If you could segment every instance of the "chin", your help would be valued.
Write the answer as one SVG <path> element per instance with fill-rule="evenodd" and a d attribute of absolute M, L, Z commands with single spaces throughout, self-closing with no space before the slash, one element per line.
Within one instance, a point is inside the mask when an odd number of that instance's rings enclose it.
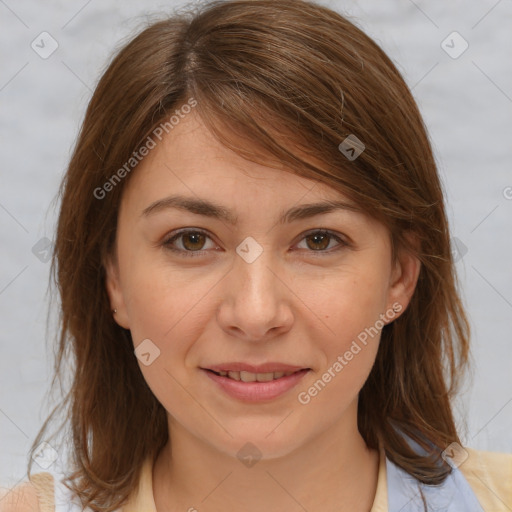
<path fill-rule="evenodd" d="M 276 422 L 274 417 L 272 421 L 261 421 L 253 420 L 249 427 L 239 428 L 226 426 L 228 430 L 233 437 L 227 435 L 220 439 L 213 440 L 210 436 L 205 439 L 217 450 L 224 453 L 230 457 L 237 458 L 243 462 L 245 456 L 249 459 L 268 460 L 276 459 L 289 455 L 302 445 L 307 442 L 307 435 L 302 439 L 298 432 L 290 429 L 291 425 L 287 428 L 282 424 L 283 418 L 278 419 Z"/>

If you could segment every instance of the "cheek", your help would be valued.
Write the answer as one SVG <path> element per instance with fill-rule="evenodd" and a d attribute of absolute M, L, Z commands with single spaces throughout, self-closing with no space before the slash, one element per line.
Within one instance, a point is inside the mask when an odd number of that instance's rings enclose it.
<path fill-rule="evenodd" d="M 322 287 L 322 292 L 310 296 L 310 310 L 317 312 L 311 334 L 312 339 L 316 340 L 316 350 L 322 353 L 321 364 L 314 376 L 301 390 L 298 400 L 302 405 L 311 405 L 310 413 L 317 407 L 320 415 L 322 408 L 329 407 L 329 415 L 335 416 L 343 411 L 357 396 L 373 366 L 379 345 L 382 323 L 380 315 L 384 313 L 386 305 L 384 280 L 378 272 L 359 272 L 354 270 L 329 281 L 327 286 Z M 322 330 L 323 336 L 317 335 Z"/>
<path fill-rule="evenodd" d="M 126 283 L 127 310 L 130 317 L 130 329 L 133 343 L 136 353 L 151 353 L 150 364 L 146 365 L 143 357 L 138 356 L 138 363 L 145 380 L 159 402 L 168 410 L 179 418 L 181 410 L 192 416 L 197 415 L 197 422 L 202 420 L 201 409 L 190 411 L 191 397 L 187 390 L 192 388 L 197 369 L 188 363 L 196 341 L 200 338 L 204 323 L 212 313 L 209 292 L 219 280 L 219 276 L 211 275 L 193 275 L 189 272 L 170 270 L 168 265 L 162 265 L 154 262 L 146 265 L 138 264 L 132 266 L 133 271 L 129 273 Z"/>
<path fill-rule="evenodd" d="M 373 262 L 373 266 L 362 264 L 348 267 L 325 281 L 322 287 L 315 288 L 319 291 L 310 295 L 308 305 L 316 314 L 311 334 L 312 338 L 316 340 L 316 351 L 320 350 L 322 354 L 320 366 L 312 377 L 301 389 L 297 398 L 302 407 L 307 407 L 308 414 L 326 414 L 327 407 L 329 417 L 335 418 L 340 414 L 356 399 L 374 364 L 379 345 L 382 323 L 380 315 L 386 311 L 386 271 Z M 324 332 L 322 336 L 318 335 L 319 331 Z"/>
<path fill-rule="evenodd" d="M 322 338 L 325 350 L 332 357 L 334 353 L 347 350 L 353 340 L 370 328 L 374 326 L 386 308 L 387 298 L 386 278 L 385 269 L 376 266 L 372 267 L 362 264 L 348 267 L 324 280 L 321 286 L 317 285 L 313 282 L 304 282 L 300 295 L 307 298 L 305 302 L 313 313 L 316 325 L 323 330 L 325 334 Z"/>
<path fill-rule="evenodd" d="M 144 358 L 138 356 L 138 363 L 146 382 L 157 399 L 167 411 L 172 411 L 173 415 L 196 418 L 192 421 L 202 421 L 201 410 L 193 408 L 194 402 L 187 391 L 191 386 L 191 373 L 186 364 L 187 358 L 193 344 L 200 334 L 197 330 L 201 328 L 197 320 L 198 312 L 204 307 L 206 294 L 212 285 L 208 280 L 192 280 L 182 273 L 170 273 L 168 268 L 154 265 L 145 267 L 140 266 L 130 274 L 127 290 L 128 301 L 127 306 L 130 321 L 132 340 L 136 351 L 143 352 L 139 347 L 146 346 L 145 352 L 151 353 L 150 364 L 145 364 Z"/>
<path fill-rule="evenodd" d="M 135 344 L 139 340 L 146 338 L 154 338 L 162 344 L 177 331 L 181 331 L 191 325 L 191 320 L 201 303 L 215 283 L 215 276 L 206 274 L 200 275 L 196 272 L 173 268 L 161 255 L 156 256 L 148 251 L 133 252 L 131 258 L 126 260 L 124 276 L 122 276 L 124 284 L 123 288 L 127 312 L 130 319 L 130 327 Z"/>

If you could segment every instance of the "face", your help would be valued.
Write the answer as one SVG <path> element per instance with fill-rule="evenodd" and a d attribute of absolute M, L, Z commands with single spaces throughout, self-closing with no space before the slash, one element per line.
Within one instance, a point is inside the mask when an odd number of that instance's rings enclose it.
<path fill-rule="evenodd" d="M 304 211 L 304 206 L 328 201 L 352 205 L 344 195 L 326 185 L 277 169 L 246 161 L 216 141 L 196 114 L 189 114 L 176 126 L 137 168 L 124 191 L 118 221 L 116 257 L 106 261 L 107 288 L 117 323 L 130 330 L 141 371 L 151 390 L 168 413 L 170 431 L 181 430 L 233 457 L 248 441 L 257 446 L 263 457 L 271 458 L 287 454 L 330 430 L 356 430 L 357 398 L 375 360 L 382 327 L 397 318 L 407 306 L 417 280 L 420 263 L 409 254 L 393 265 L 388 229 L 362 213 L 346 208 Z M 200 205 L 199 201 L 211 203 L 217 207 Z"/>

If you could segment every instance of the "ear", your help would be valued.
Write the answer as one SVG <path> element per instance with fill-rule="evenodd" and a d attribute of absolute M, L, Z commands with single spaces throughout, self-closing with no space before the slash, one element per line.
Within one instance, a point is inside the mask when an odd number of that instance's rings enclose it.
<path fill-rule="evenodd" d="M 110 254 L 104 258 L 103 263 L 106 273 L 106 289 L 110 301 L 111 311 L 116 310 L 116 313 L 113 313 L 113 317 L 117 324 L 126 329 L 129 329 L 129 320 L 126 309 L 124 297 L 121 286 L 119 269 L 116 256 Z"/>
<path fill-rule="evenodd" d="M 421 248 L 418 238 L 411 233 L 407 233 L 406 237 L 410 242 L 412 249 L 403 248 L 398 251 L 397 260 L 391 273 L 388 296 L 388 309 L 393 309 L 396 313 L 395 319 L 403 313 L 407 308 L 414 293 L 421 269 L 421 263 L 417 256 Z"/>

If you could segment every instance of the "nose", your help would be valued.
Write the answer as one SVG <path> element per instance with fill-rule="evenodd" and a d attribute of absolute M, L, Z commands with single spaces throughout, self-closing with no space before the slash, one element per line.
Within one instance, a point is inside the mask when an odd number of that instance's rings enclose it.
<path fill-rule="evenodd" d="M 222 329 L 230 335 L 248 341 L 265 341 L 285 333 L 292 327 L 293 317 L 291 306 L 293 295 L 283 271 L 272 259 L 271 250 L 264 250 L 260 256 L 254 261 L 248 262 L 237 254 L 232 269 L 223 281 L 222 296 L 222 301 L 218 311 L 217 319 Z"/>

